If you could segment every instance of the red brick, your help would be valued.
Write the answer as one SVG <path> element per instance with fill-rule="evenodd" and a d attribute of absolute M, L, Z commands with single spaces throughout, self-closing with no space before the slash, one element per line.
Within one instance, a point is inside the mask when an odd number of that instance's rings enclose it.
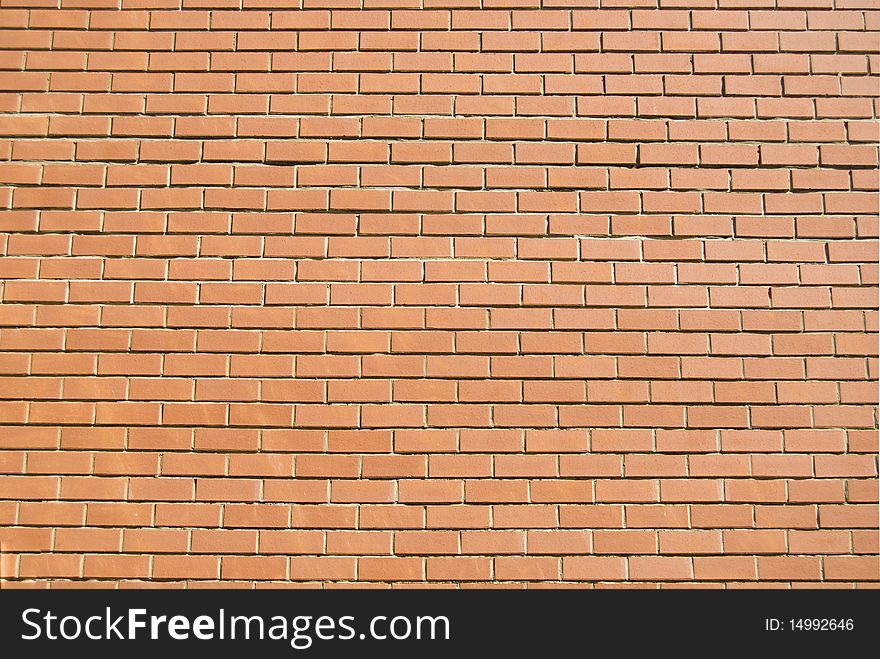
<path fill-rule="evenodd" d="M 223 1 L 210 11 L 7 10 L 2 109 L 0 261 L 0 414 L 10 439 L 0 460 L 0 515 L 22 553 L 17 577 L 51 585 L 215 584 L 392 585 L 508 584 L 829 585 L 877 583 L 876 503 L 877 157 L 876 107 L 862 31 L 880 26 L 870 12 L 754 9 L 503 7 L 469 10 L 345 7 L 298 12 L 238 11 Z"/>

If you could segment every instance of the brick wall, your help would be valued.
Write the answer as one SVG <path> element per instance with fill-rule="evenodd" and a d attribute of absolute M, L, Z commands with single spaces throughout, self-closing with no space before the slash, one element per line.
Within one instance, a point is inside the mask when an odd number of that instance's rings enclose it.
<path fill-rule="evenodd" d="M 174 586 L 298 584 L 572 584 L 877 585 L 878 576 L 877 363 L 878 2 L 873 0 L 198 0 L 65 0 L 0 0 L 0 435 L 0 513 L 3 587 L 166 583 Z"/>

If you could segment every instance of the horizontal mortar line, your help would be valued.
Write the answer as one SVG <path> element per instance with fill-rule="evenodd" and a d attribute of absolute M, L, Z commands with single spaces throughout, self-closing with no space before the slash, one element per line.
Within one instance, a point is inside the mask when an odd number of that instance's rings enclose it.
<path fill-rule="evenodd" d="M 258 425 L 251 426 L 239 425 L 235 426 L 229 425 L 200 426 L 175 424 L 151 425 L 141 425 L 133 424 L 132 428 L 172 428 L 189 429 L 196 428 L 230 430 L 238 429 L 245 430 L 271 430 L 353 432 L 406 430 L 412 432 L 450 430 L 450 426 L 436 426 L 382 427 L 378 426 L 362 427 L 353 426 L 328 428 L 324 427 L 281 425 L 276 426 Z M 658 429 L 663 430 L 690 431 L 709 430 L 714 429 L 702 426 L 695 427 L 675 426 L 615 426 L 598 428 L 602 430 L 645 430 Z M 829 430 L 848 430 L 849 432 L 876 431 L 876 426 L 867 425 L 844 428 L 824 426 L 797 428 L 806 431 Z M 564 431 L 585 430 L 595 427 L 551 426 L 543 426 L 526 429 L 537 431 Z M 782 426 L 761 426 L 752 428 L 743 426 L 729 429 L 733 431 L 782 431 Z M 99 424 L 71 422 L 63 427 L 84 427 L 92 429 L 111 428 L 116 426 Z M 57 422 L 49 424 L 42 422 L 28 424 L 27 427 L 44 427 L 59 428 Z M 472 426 L 461 428 L 461 430 L 490 432 L 494 428 Z M 524 426 L 497 426 L 493 430 L 515 430 Z M 11 427 L 21 429 L 25 425 L 12 425 Z M 1 425 L 8 426 L 10 422 L 5 422 Z M 868 407 L 851 405 L 849 407 Z M 728 429 L 722 428 L 722 432 Z"/>
<path fill-rule="evenodd" d="M 67 212 L 176 212 L 193 213 L 202 211 L 217 212 L 261 213 L 266 212 L 291 212 L 321 214 L 355 214 L 375 216 L 409 214 L 416 213 L 425 216 L 474 215 L 515 215 L 531 217 L 612 215 L 616 217 L 627 218 L 662 215 L 666 216 L 706 218 L 715 217 L 726 219 L 733 217 L 760 217 L 767 220 L 781 219 L 793 219 L 793 215 L 803 219 L 825 218 L 829 216 L 870 216 L 869 211 L 855 211 L 849 214 L 831 212 L 827 214 L 820 210 L 805 212 L 779 212 L 769 213 L 758 211 L 751 213 L 736 213 L 729 211 L 709 211 L 705 212 L 683 211 L 656 211 L 592 209 L 553 211 L 527 211 L 511 209 L 492 211 L 474 211 L 447 209 L 421 209 L 415 210 L 383 208 L 284 208 L 209 206 L 172 206 L 150 207 L 127 206 L 110 209 L 102 207 L 76 207 L 71 205 L 50 207 L 14 206 L 1 210 L 24 212 L 30 211 Z M 821 194 L 847 195 L 860 192 L 851 190 L 821 191 Z M 742 191 L 746 195 L 757 195 L 774 194 L 772 191 Z M 576 189 L 583 193 L 609 191 L 600 189 Z M 790 192 L 776 193 L 777 194 L 797 196 Z M 170 191 L 176 188 L 161 188 L 157 190 Z M 230 188 L 234 190 L 250 190 L 246 188 Z M 728 196 L 729 192 L 717 191 Z M 863 193 L 870 194 L 871 190 Z"/>

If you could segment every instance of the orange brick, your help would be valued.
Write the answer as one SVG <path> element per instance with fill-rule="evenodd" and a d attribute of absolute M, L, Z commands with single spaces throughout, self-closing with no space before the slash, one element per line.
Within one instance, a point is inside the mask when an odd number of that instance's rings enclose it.
<path fill-rule="evenodd" d="M 716 11 L 631 6 L 451 9 L 312 2 L 298 13 L 193 1 L 192 12 L 6 9 L 0 80 L 0 207 L 0 414 L 6 439 L 0 461 L 1 541 L 19 551 L 14 578 L 36 586 L 350 586 L 727 586 L 876 585 L 877 575 L 877 153 L 875 67 L 862 32 L 880 27 L 872 13 L 850 9 L 770 11 L 733 5 Z"/>

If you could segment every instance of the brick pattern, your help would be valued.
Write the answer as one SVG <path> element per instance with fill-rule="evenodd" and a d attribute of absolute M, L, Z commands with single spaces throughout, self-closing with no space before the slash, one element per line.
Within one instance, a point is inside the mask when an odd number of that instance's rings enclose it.
<path fill-rule="evenodd" d="M 874 586 L 878 585 L 877 362 L 878 4 L 864 0 L 181 0 L 0 0 L 0 424 L 0 534 L 3 587 L 272 585 L 557 585 Z"/>

